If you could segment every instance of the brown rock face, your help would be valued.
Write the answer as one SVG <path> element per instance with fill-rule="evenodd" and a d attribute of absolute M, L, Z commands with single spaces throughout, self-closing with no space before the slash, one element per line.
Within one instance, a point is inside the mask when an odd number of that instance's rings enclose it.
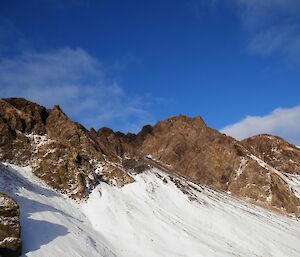
<path fill-rule="evenodd" d="M 300 149 L 294 145 L 291 144 L 279 137 L 274 136 L 265 134 L 259 135 L 251 137 L 240 142 L 246 148 L 250 151 L 250 152 L 258 157 L 268 164 L 276 169 L 281 172 L 287 173 L 300 174 Z"/>
<path fill-rule="evenodd" d="M 126 135 L 120 132 L 115 132 L 112 130 L 108 128 L 102 128 L 97 131 L 92 130 L 90 131 L 90 135 L 98 144 L 102 150 L 104 155 L 109 156 L 110 156 L 111 159 L 115 161 L 119 161 L 124 155 L 129 154 L 133 152 L 133 145 L 131 145 L 135 139 L 136 135 L 129 133 Z"/>
<path fill-rule="evenodd" d="M 145 155 L 149 155 L 154 159 L 167 165 L 169 168 L 190 179 L 197 183 L 205 184 L 220 190 L 226 190 L 228 180 L 237 165 L 237 159 L 240 153 L 239 151 L 243 152 L 234 140 L 212 129 L 208 128 L 199 116 L 193 119 L 183 116 L 170 118 L 155 125 L 150 133 L 146 136 L 139 149 L 139 152 Z"/>
<path fill-rule="evenodd" d="M 111 148 L 110 143 L 100 144 L 97 136 L 93 137 L 91 132 L 87 131 L 84 127 L 77 123 L 70 120 L 57 105 L 50 110 L 28 101 L 24 99 L 10 98 L 10 99 L 0 99 L 0 161 L 5 161 L 14 163 L 20 165 L 30 165 L 37 176 L 44 180 L 47 184 L 63 193 L 65 193 L 76 199 L 81 199 L 85 197 L 89 191 L 95 187 L 97 183 L 101 180 L 102 174 L 96 172 L 99 168 L 101 162 L 103 166 L 102 172 L 106 174 L 106 182 L 111 177 L 109 172 L 117 172 L 109 164 L 111 160 L 118 160 L 118 152 L 108 151 L 106 156 L 104 150 Z M 118 174 L 123 177 L 130 177 L 122 169 L 118 168 Z M 120 180 L 119 185 L 127 183 L 130 179 Z"/>
<path fill-rule="evenodd" d="M 0 193 L 0 256 L 7 257 L 16 257 L 21 255 L 21 248 L 22 246 L 20 238 L 20 234 L 19 211 L 19 207 L 17 203 L 5 194 Z"/>
<path fill-rule="evenodd" d="M 1 147 L 0 155 L 0 159 L 5 160 L 11 160 L 15 162 L 21 163 L 25 163 L 29 159 L 31 154 L 31 150 L 28 144 L 28 139 L 24 135 L 28 133 L 42 134 L 45 133 L 44 125 L 47 115 L 47 111 L 44 107 L 34 104 L 24 99 L 12 98 L 10 99 L 0 99 L 0 149 Z"/>

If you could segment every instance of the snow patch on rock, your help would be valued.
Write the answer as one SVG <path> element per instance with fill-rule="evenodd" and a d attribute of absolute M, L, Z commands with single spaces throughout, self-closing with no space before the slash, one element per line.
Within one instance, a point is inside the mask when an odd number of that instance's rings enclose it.
<path fill-rule="evenodd" d="M 240 163 L 239 167 L 236 171 L 236 176 L 235 180 L 236 179 L 242 174 L 246 167 L 248 163 L 248 161 L 246 157 L 241 157 L 240 159 Z"/>
<path fill-rule="evenodd" d="M 54 141 L 50 139 L 49 139 L 47 135 L 39 135 L 31 133 L 32 134 L 28 134 L 24 135 L 30 140 L 31 145 L 33 149 L 33 152 L 36 153 L 41 146 L 48 144 Z"/>

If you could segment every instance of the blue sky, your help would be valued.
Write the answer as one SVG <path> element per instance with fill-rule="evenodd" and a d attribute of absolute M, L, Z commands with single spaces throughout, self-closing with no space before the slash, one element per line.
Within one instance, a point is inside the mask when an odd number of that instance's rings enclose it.
<path fill-rule="evenodd" d="M 21 96 L 50 107 L 59 103 L 69 116 L 89 127 L 97 128 L 107 126 L 123 131 L 138 131 L 142 125 L 182 113 L 190 116 L 201 115 L 209 126 L 223 131 L 237 138 L 241 138 L 259 133 L 273 133 L 282 136 L 296 144 L 300 144 L 300 96 L 300 2 L 296 0 L 165 0 L 158 1 L 74 0 L 30 0 L 26 1 L 2 0 L 0 6 L 0 97 Z"/>

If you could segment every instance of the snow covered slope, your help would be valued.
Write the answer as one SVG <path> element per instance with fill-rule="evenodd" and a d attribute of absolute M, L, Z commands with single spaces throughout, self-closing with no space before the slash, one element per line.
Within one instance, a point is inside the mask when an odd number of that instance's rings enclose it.
<path fill-rule="evenodd" d="M 134 175 L 136 181 L 121 188 L 113 187 L 102 182 L 92 193 L 87 201 L 79 204 L 58 194 L 45 186 L 31 174 L 30 169 L 13 166 L 8 167 L 0 166 L 0 190 L 14 196 L 21 206 L 22 239 L 24 243 L 24 252 L 26 256 L 54 257 L 58 256 L 75 257 L 105 256 L 134 257 L 167 257 L 254 256 L 289 256 L 293 257 L 300 256 L 300 222 L 290 218 L 268 212 L 263 209 L 234 198 L 229 195 L 216 192 L 205 187 L 199 187 L 179 177 L 171 177 L 167 174 L 157 169 L 152 169 L 140 174 Z"/>
<path fill-rule="evenodd" d="M 104 238 L 94 230 L 89 222 L 82 212 L 79 204 L 59 194 L 45 186 L 41 181 L 34 176 L 29 168 L 22 168 L 12 165 L 4 165 L 0 164 L 0 191 L 6 193 L 14 198 L 20 206 L 21 216 L 21 238 L 23 242 L 23 250 L 24 256 L 33 257 L 96 257 L 102 256 L 109 257 L 115 256 L 106 245 Z"/>
<path fill-rule="evenodd" d="M 300 256 L 300 222 L 286 217 L 270 213 L 263 209 L 243 202 L 230 196 L 216 192 L 204 187 L 199 187 L 180 178 L 171 178 L 160 171 L 154 170 L 135 176 L 136 182 L 119 189 L 102 184 L 97 187 L 84 207 L 85 212 L 97 230 L 105 235 L 111 243 L 117 242 L 114 249 L 118 256 L 138 257 L 169 256 L 175 257 L 224 256 Z"/>

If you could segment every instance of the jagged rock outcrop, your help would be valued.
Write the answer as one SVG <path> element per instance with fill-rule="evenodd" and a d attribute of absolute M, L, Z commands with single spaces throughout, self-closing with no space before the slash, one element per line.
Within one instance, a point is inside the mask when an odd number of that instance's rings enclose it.
<path fill-rule="evenodd" d="M 7 257 L 17 257 L 21 255 L 22 246 L 20 238 L 20 233 L 21 227 L 20 229 L 19 212 L 19 207 L 17 203 L 12 199 L 3 193 L 0 192 L 0 256 Z"/>
<path fill-rule="evenodd" d="M 59 106 L 55 106 L 51 109 L 47 109 L 37 104 L 28 101 L 24 99 L 14 98 L 0 99 L 0 160 L 14 163 L 20 165 L 30 165 L 37 176 L 44 180 L 47 184 L 63 193 L 65 193 L 76 199 L 81 199 L 85 197 L 89 191 L 93 189 L 102 178 L 109 182 L 110 180 L 117 181 L 119 186 L 133 180 L 129 175 L 122 170 L 120 166 L 112 165 L 110 161 L 117 159 L 117 155 L 110 152 L 105 155 L 104 147 L 94 140 L 89 131 L 79 124 L 70 120 L 60 108 Z M 116 174 L 123 178 L 121 180 L 116 177 Z"/>

